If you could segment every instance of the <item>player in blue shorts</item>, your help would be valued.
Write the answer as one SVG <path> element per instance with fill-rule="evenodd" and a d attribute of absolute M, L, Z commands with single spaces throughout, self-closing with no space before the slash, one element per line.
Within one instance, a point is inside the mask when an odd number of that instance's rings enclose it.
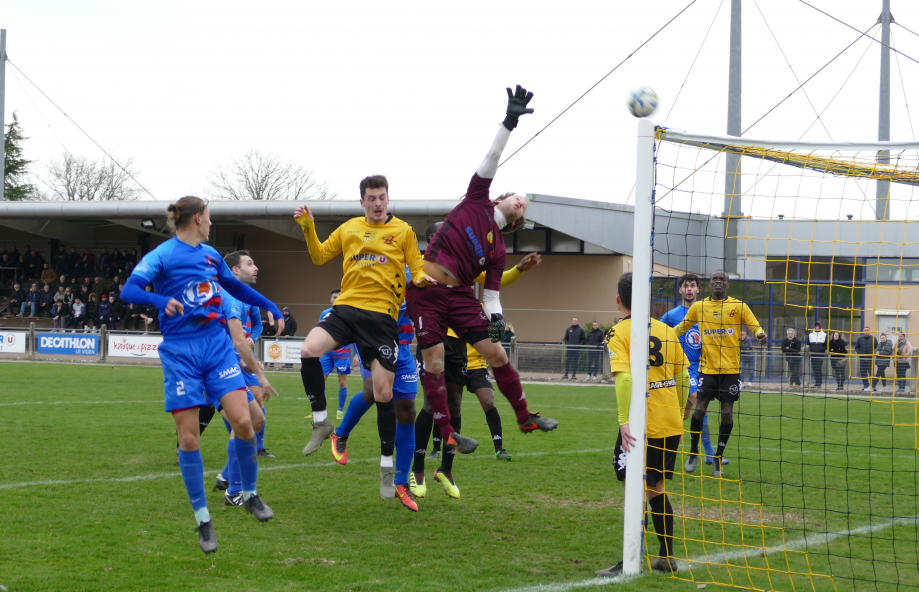
<path fill-rule="evenodd" d="M 263 374 L 263 370 L 254 357 L 252 350 L 253 323 L 251 317 L 251 309 L 257 308 L 242 302 L 229 295 L 223 295 L 221 303 L 223 317 L 220 322 L 226 329 L 236 351 L 247 388 L 247 397 L 253 428 L 257 434 L 264 434 L 265 418 L 263 401 L 269 399 L 272 393 L 276 393 Z M 215 489 L 226 489 L 225 502 L 227 506 L 241 506 L 243 501 L 240 470 L 235 451 L 235 434 L 222 409 L 219 409 L 230 435 L 227 447 L 228 460 L 224 470 L 217 476 Z M 225 261 L 236 279 L 249 286 L 256 284 L 258 269 L 247 251 L 236 251 L 225 256 Z M 257 326 L 261 329 L 260 318 Z M 263 390 L 262 381 L 267 385 Z"/>
<path fill-rule="evenodd" d="M 179 459 L 182 476 L 195 516 L 201 549 L 206 553 L 215 552 L 218 546 L 206 501 L 198 419 L 198 407 L 221 404 L 236 435 L 236 453 L 240 466 L 244 508 L 262 522 L 273 518 L 273 512 L 258 496 L 256 487 L 258 468 L 256 441 L 248 406 L 244 379 L 230 340 L 220 323 L 222 297 L 226 292 L 246 303 L 266 308 L 278 318 L 279 332 L 283 327 L 283 318 L 276 306 L 254 290 L 237 280 L 214 248 L 206 244 L 211 224 L 209 209 L 203 199 L 187 196 L 168 206 L 168 218 L 176 235 L 148 253 L 134 269 L 121 294 L 122 299 L 131 303 L 157 307 L 163 340 L 159 350 L 164 376 L 165 410 L 172 414 L 179 434 L 180 448 Z M 145 287 L 152 282 L 155 292 L 146 292 Z"/>
<path fill-rule="evenodd" d="M 663 315 L 660 321 L 671 327 L 677 326 L 685 317 L 689 309 L 700 293 L 700 281 L 696 275 L 689 273 L 684 275 L 677 279 L 678 290 L 682 298 L 681 304 Z M 679 337 L 681 345 L 690 363 L 689 371 L 690 375 L 690 401 L 694 406 L 698 389 L 699 367 L 702 345 L 698 325 L 694 325 L 691 329 Z M 713 461 L 714 450 L 710 438 L 708 416 L 705 415 L 701 435 L 702 444 L 706 452 L 706 464 L 711 465 Z M 691 456 L 684 466 L 685 471 L 691 473 L 696 469 L 695 456 Z M 723 459 L 723 465 L 729 464 L 729 460 Z"/>
<path fill-rule="evenodd" d="M 414 338 L 414 329 L 403 300 L 397 319 L 399 334 L 399 348 L 393 390 L 393 399 L 396 416 L 396 430 L 393 438 L 387 439 L 385 424 L 381 419 L 382 409 L 378 411 L 378 425 L 381 437 L 380 494 L 383 499 L 397 497 L 404 506 L 412 511 L 418 512 L 417 501 L 407 485 L 415 446 L 415 424 L 416 415 L 415 400 L 418 388 L 418 375 L 417 366 L 411 351 L 411 344 Z M 373 386 L 369 371 L 361 364 L 364 389 L 352 398 L 340 424 L 331 437 L 333 458 L 341 465 L 347 464 L 347 441 L 351 432 L 363 416 L 374 405 Z M 407 281 L 411 281 L 409 272 L 406 268 Z M 392 458 L 395 451 L 395 464 Z"/>
<path fill-rule="evenodd" d="M 337 420 L 343 420 L 345 406 L 348 399 L 347 378 L 351 373 L 352 346 L 343 346 L 324 355 L 320 359 L 323 374 L 326 381 L 333 370 L 337 372 L 339 385 Z M 331 291 L 330 302 L 333 306 L 342 290 L 337 288 Z M 331 306 L 320 314 L 320 322 L 332 313 L 333 309 Z"/>

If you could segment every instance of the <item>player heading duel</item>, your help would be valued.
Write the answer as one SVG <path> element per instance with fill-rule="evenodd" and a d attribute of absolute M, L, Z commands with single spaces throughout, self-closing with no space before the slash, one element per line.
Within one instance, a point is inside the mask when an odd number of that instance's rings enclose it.
<path fill-rule="evenodd" d="M 365 177 L 360 183 L 361 201 L 366 216 L 351 219 L 340 226 L 322 243 L 318 240 L 313 216 L 308 207 L 299 205 L 293 216 L 301 226 L 313 263 L 320 265 L 343 253 L 342 291 L 331 310 L 309 333 L 301 348 L 301 378 L 313 411 L 313 433 L 302 454 L 308 455 L 318 450 L 334 429 L 327 415 L 324 373 L 319 357 L 346 344 L 355 343 L 363 365 L 371 372 L 374 396 L 380 416 L 378 423 L 381 441 L 393 443 L 397 429 L 396 412 L 393 401 L 393 387 L 399 349 L 399 329 L 396 321 L 406 288 L 406 266 L 414 281 L 420 283 L 436 281 L 425 274 L 414 231 L 408 224 L 388 213 L 388 182 L 384 176 Z"/>
<path fill-rule="evenodd" d="M 470 453 L 479 445 L 475 440 L 460 435 L 451 427 L 444 373 L 444 343 L 448 327 L 478 351 L 494 369 L 494 378 L 516 413 L 518 425 L 525 432 L 554 430 L 559 422 L 529 412 L 519 376 L 499 343 L 506 329 L 499 294 L 506 256 L 502 233 L 514 232 L 523 226 L 528 203 L 526 198 L 511 192 L 502 195 L 493 202 L 489 197 L 489 189 L 498 167 L 500 156 L 520 116 L 534 112 L 527 106 L 534 95 L 518 85 L 514 94 L 509 88 L 506 115 L 484 160 L 472 177 L 465 198 L 451 211 L 425 251 L 423 271 L 436 280 L 436 284 L 422 288 L 410 284 L 406 294 L 408 306 L 415 328 L 418 345 L 423 351 L 425 369 L 424 388 L 446 444 L 463 453 Z M 475 278 L 485 271 L 483 304 L 478 301 L 472 288 Z"/>

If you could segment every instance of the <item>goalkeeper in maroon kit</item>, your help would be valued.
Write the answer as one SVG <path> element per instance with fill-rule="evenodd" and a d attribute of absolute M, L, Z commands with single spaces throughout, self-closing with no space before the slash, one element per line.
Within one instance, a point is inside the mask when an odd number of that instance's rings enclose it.
<path fill-rule="evenodd" d="M 425 251 L 424 260 L 425 273 L 437 280 L 437 284 L 420 288 L 409 285 L 406 294 L 409 313 L 413 320 L 418 344 L 423 351 L 425 395 L 430 401 L 435 421 L 440 428 L 445 445 L 467 454 L 473 452 L 478 445 L 474 439 L 462 436 L 451 423 L 444 376 L 444 342 L 448 327 L 478 351 L 490 364 L 499 389 L 509 401 L 516 414 L 518 426 L 526 433 L 537 430 L 550 431 L 558 427 L 558 421 L 529 412 L 518 374 L 511 364 L 500 342 L 506 327 L 499 296 L 506 255 L 502 233 L 514 232 L 524 225 L 528 199 L 513 193 L 503 194 L 493 202 L 489 197 L 489 189 L 498 167 L 500 156 L 520 116 L 534 111 L 526 107 L 533 95 L 518 85 L 514 94 L 507 88 L 508 102 L 506 116 L 485 159 L 471 179 L 465 198 L 451 211 Z M 479 303 L 472 287 L 475 280 L 484 270 L 485 276 L 483 303 Z"/>

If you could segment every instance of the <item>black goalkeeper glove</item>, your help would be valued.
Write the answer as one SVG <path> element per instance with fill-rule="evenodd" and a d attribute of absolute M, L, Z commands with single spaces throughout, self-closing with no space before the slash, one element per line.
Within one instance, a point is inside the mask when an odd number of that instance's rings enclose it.
<path fill-rule="evenodd" d="M 508 97 L 508 104 L 505 118 L 503 124 L 507 129 L 512 131 L 517 125 L 519 117 L 525 114 L 532 114 L 534 110 L 526 107 L 534 95 L 519 85 L 516 85 L 516 92 L 512 94 L 510 87 L 506 89 Z"/>
<path fill-rule="evenodd" d="M 502 340 L 506 330 L 506 322 L 503 315 L 496 313 L 491 315 L 491 322 L 488 329 L 488 334 L 492 342 L 496 343 Z"/>

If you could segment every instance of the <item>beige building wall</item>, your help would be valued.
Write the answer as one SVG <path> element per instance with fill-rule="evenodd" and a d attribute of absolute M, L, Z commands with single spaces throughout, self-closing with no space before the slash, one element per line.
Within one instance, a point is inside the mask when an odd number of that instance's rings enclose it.
<path fill-rule="evenodd" d="M 901 310 L 910 311 L 907 317 L 907 339 L 915 346 L 919 345 L 919 286 L 902 287 L 895 285 L 882 285 L 866 285 L 865 294 L 865 323 L 876 331 L 880 331 L 886 328 L 878 326 L 878 320 L 875 315 L 875 310 Z"/>

